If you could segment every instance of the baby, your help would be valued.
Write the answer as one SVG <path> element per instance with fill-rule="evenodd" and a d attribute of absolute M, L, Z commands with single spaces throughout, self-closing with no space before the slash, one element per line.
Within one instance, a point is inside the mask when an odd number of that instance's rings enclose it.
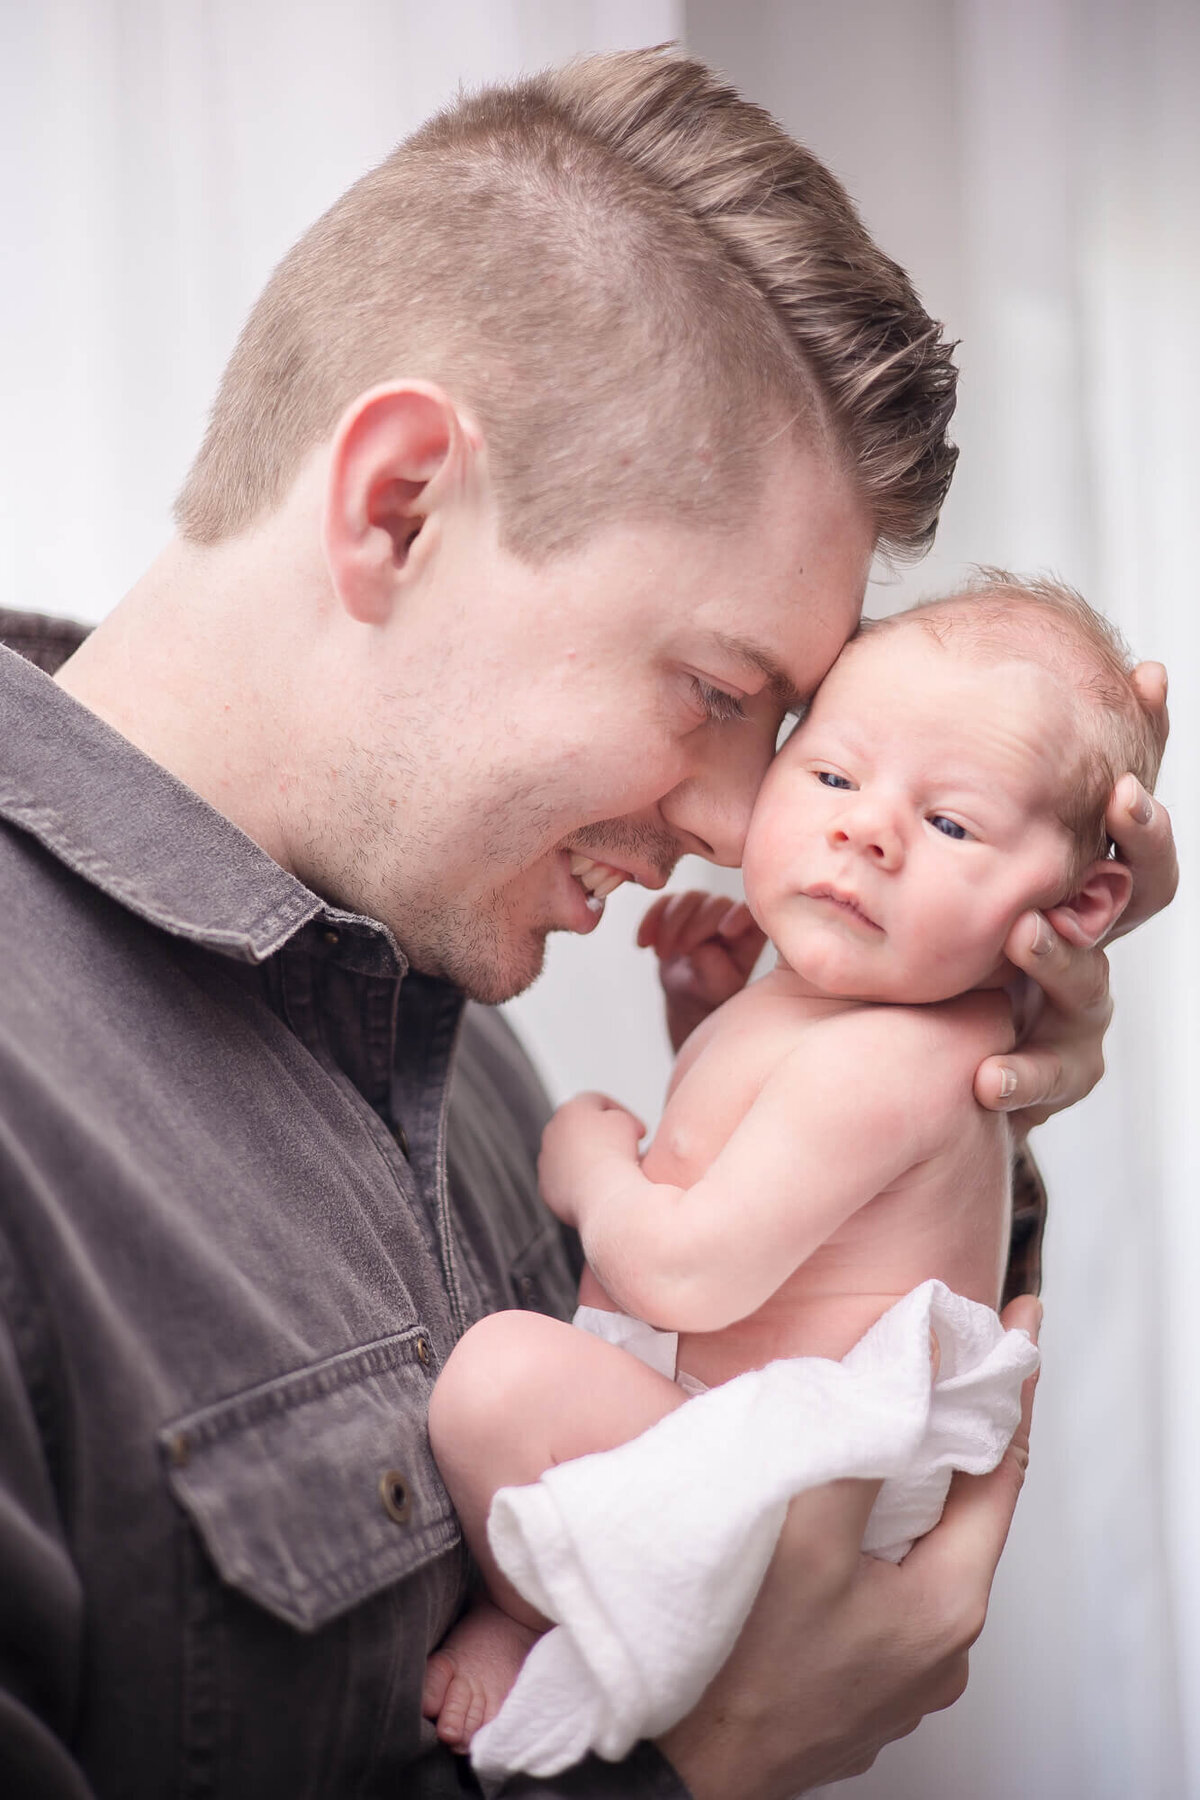
<path fill-rule="evenodd" d="M 769 771 L 754 808 L 743 861 L 747 905 L 779 954 L 775 968 L 715 1011 L 688 1039 L 676 1062 L 660 1129 L 640 1157 L 641 1124 L 611 1099 L 584 1094 L 559 1109 L 544 1136 L 539 1172 L 545 1202 L 581 1235 L 587 1263 L 574 1327 L 534 1313 L 502 1313 L 479 1322 L 454 1349 L 433 1395 L 429 1430 L 438 1462 L 495 1605 L 475 1608 L 430 1663 L 424 1703 L 443 1740 L 462 1748 L 502 1701 L 529 1645 L 546 1624 L 500 1573 L 487 1543 L 486 1516 L 497 1488 L 535 1481 L 548 1467 L 632 1439 L 695 1393 L 782 1357 L 842 1358 L 887 1309 L 929 1277 L 993 1308 L 1000 1294 L 1009 1238 L 1009 1124 L 973 1100 L 976 1067 L 1016 1041 L 1002 948 L 1019 914 L 1040 907 L 1068 942 L 1092 945 L 1111 928 L 1130 896 L 1131 873 L 1110 855 L 1102 821 L 1115 778 L 1129 769 L 1150 789 L 1163 745 L 1129 678 L 1130 662 L 1113 630 L 1071 591 L 987 571 L 971 590 L 867 627 L 848 645 Z"/>

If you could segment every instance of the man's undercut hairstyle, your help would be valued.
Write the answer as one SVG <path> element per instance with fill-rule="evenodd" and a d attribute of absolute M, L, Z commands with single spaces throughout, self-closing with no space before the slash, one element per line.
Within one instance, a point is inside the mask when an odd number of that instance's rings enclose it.
<path fill-rule="evenodd" d="M 734 530 L 770 442 L 791 432 L 830 457 L 854 483 L 886 554 L 919 555 L 931 542 L 957 453 L 946 437 L 957 381 L 948 346 L 900 268 L 873 245 L 844 189 L 818 161 L 708 69 L 666 47 L 597 57 L 460 98 L 411 136 L 318 220 L 279 265 L 250 316 L 224 374 L 203 444 L 175 507 L 184 537 L 206 545 L 238 533 L 281 502 L 309 451 L 327 439 L 353 398 L 380 382 L 405 377 L 434 381 L 483 428 L 506 546 L 533 561 L 575 546 L 601 523 L 672 515 Z"/>
<path fill-rule="evenodd" d="M 1074 697 L 1078 747 L 1077 762 L 1062 771 L 1061 821 L 1074 839 L 1071 880 L 1110 852 L 1104 817 L 1116 781 L 1131 771 L 1150 793 L 1154 789 L 1166 741 L 1164 717 L 1146 707 L 1131 677 L 1136 661 L 1118 629 L 1074 589 L 1052 578 L 1018 576 L 997 567 L 978 567 L 962 591 L 926 602 L 868 626 L 869 636 L 913 623 L 924 628 L 940 643 L 966 646 L 970 654 L 988 662 L 1025 661 L 1045 669 Z"/>

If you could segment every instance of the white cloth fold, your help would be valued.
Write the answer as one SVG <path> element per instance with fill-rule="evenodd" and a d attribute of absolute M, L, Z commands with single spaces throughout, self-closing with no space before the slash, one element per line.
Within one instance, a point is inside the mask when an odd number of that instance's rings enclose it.
<path fill-rule="evenodd" d="M 1019 1420 L 1021 1384 L 1037 1367 L 1038 1353 L 1024 1332 L 1005 1332 L 994 1312 L 929 1280 L 891 1308 L 840 1363 L 818 1358 L 784 1359 L 700 1394 L 628 1444 L 552 1468 L 537 1483 L 496 1493 L 488 1520 L 489 1542 L 501 1568 L 527 1600 L 556 1624 L 534 1646 L 500 1713 L 472 1741 L 472 1763 L 485 1780 L 519 1770 L 548 1777 L 592 1752 L 619 1761 L 639 1738 L 656 1736 L 690 1711 L 732 1648 L 770 1561 L 790 1498 L 806 1489 L 844 1476 L 885 1480 L 864 1533 L 864 1550 L 896 1562 L 939 1518 L 953 1469 L 982 1474 L 997 1466 Z M 941 1348 L 937 1381 L 930 1380 L 930 1329 Z"/>

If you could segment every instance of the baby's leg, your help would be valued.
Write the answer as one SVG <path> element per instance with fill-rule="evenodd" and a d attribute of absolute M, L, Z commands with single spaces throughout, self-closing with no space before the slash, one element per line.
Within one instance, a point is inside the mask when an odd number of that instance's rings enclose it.
<path fill-rule="evenodd" d="M 497 1488 L 534 1482 L 548 1467 L 622 1443 L 646 1430 L 687 1398 L 676 1385 L 623 1350 L 537 1313 L 506 1312 L 481 1320 L 459 1343 L 438 1380 L 430 1406 L 430 1436 L 439 1467 L 496 1606 L 472 1610 L 430 1661 L 422 1705 L 427 1716 L 437 1716 L 439 1737 L 465 1749 L 474 1731 L 495 1713 L 516 1676 L 530 1644 L 548 1623 L 513 1588 L 495 1564 L 486 1536 L 486 1517 Z"/>
<path fill-rule="evenodd" d="M 488 1316 L 466 1333 L 449 1358 L 432 1395 L 429 1424 L 432 1447 L 470 1547 L 499 1606 L 521 1622 L 544 1630 L 546 1622 L 511 1586 L 496 1565 L 486 1539 L 486 1517 L 497 1488 L 534 1482 L 551 1466 L 618 1445 L 642 1433 L 687 1398 L 675 1384 L 622 1349 L 540 1313 L 508 1311 Z"/>

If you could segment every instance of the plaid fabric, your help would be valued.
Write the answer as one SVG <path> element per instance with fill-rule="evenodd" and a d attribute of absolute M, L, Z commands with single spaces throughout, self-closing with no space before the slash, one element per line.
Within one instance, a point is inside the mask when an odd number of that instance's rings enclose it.
<path fill-rule="evenodd" d="M 1014 1154 L 1013 1177 L 1013 1200 L 1009 1260 L 1003 1294 L 1003 1304 L 1023 1293 L 1040 1294 L 1042 1278 L 1042 1246 L 1048 1205 L 1047 1192 L 1039 1170 L 1027 1147 L 1020 1147 Z"/>
<path fill-rule="evenodd" d="M 88 628 L 74 621 L 61 618 L 9 610 L 0 608 L 0 643 L 17 652 L 47 673 L 52 674 L 78 646 L 87 633 Z"/>
<path fill-rule="evenodd" d="M 1047 1193 L 1039 1171 L 1027 1147 L 1021 1147 L 1014 1153 L 1012 1225 L 1009 1262 L 1003 1293 L 1004 1303 L 1022 1293 L 1040 1293 L 1042 1273 L 1042 1247 L 1047 1207 Z M 88 629 L 70 620 L 0 609 L 0 641 L 51 674 L 82 641 Z"/>

